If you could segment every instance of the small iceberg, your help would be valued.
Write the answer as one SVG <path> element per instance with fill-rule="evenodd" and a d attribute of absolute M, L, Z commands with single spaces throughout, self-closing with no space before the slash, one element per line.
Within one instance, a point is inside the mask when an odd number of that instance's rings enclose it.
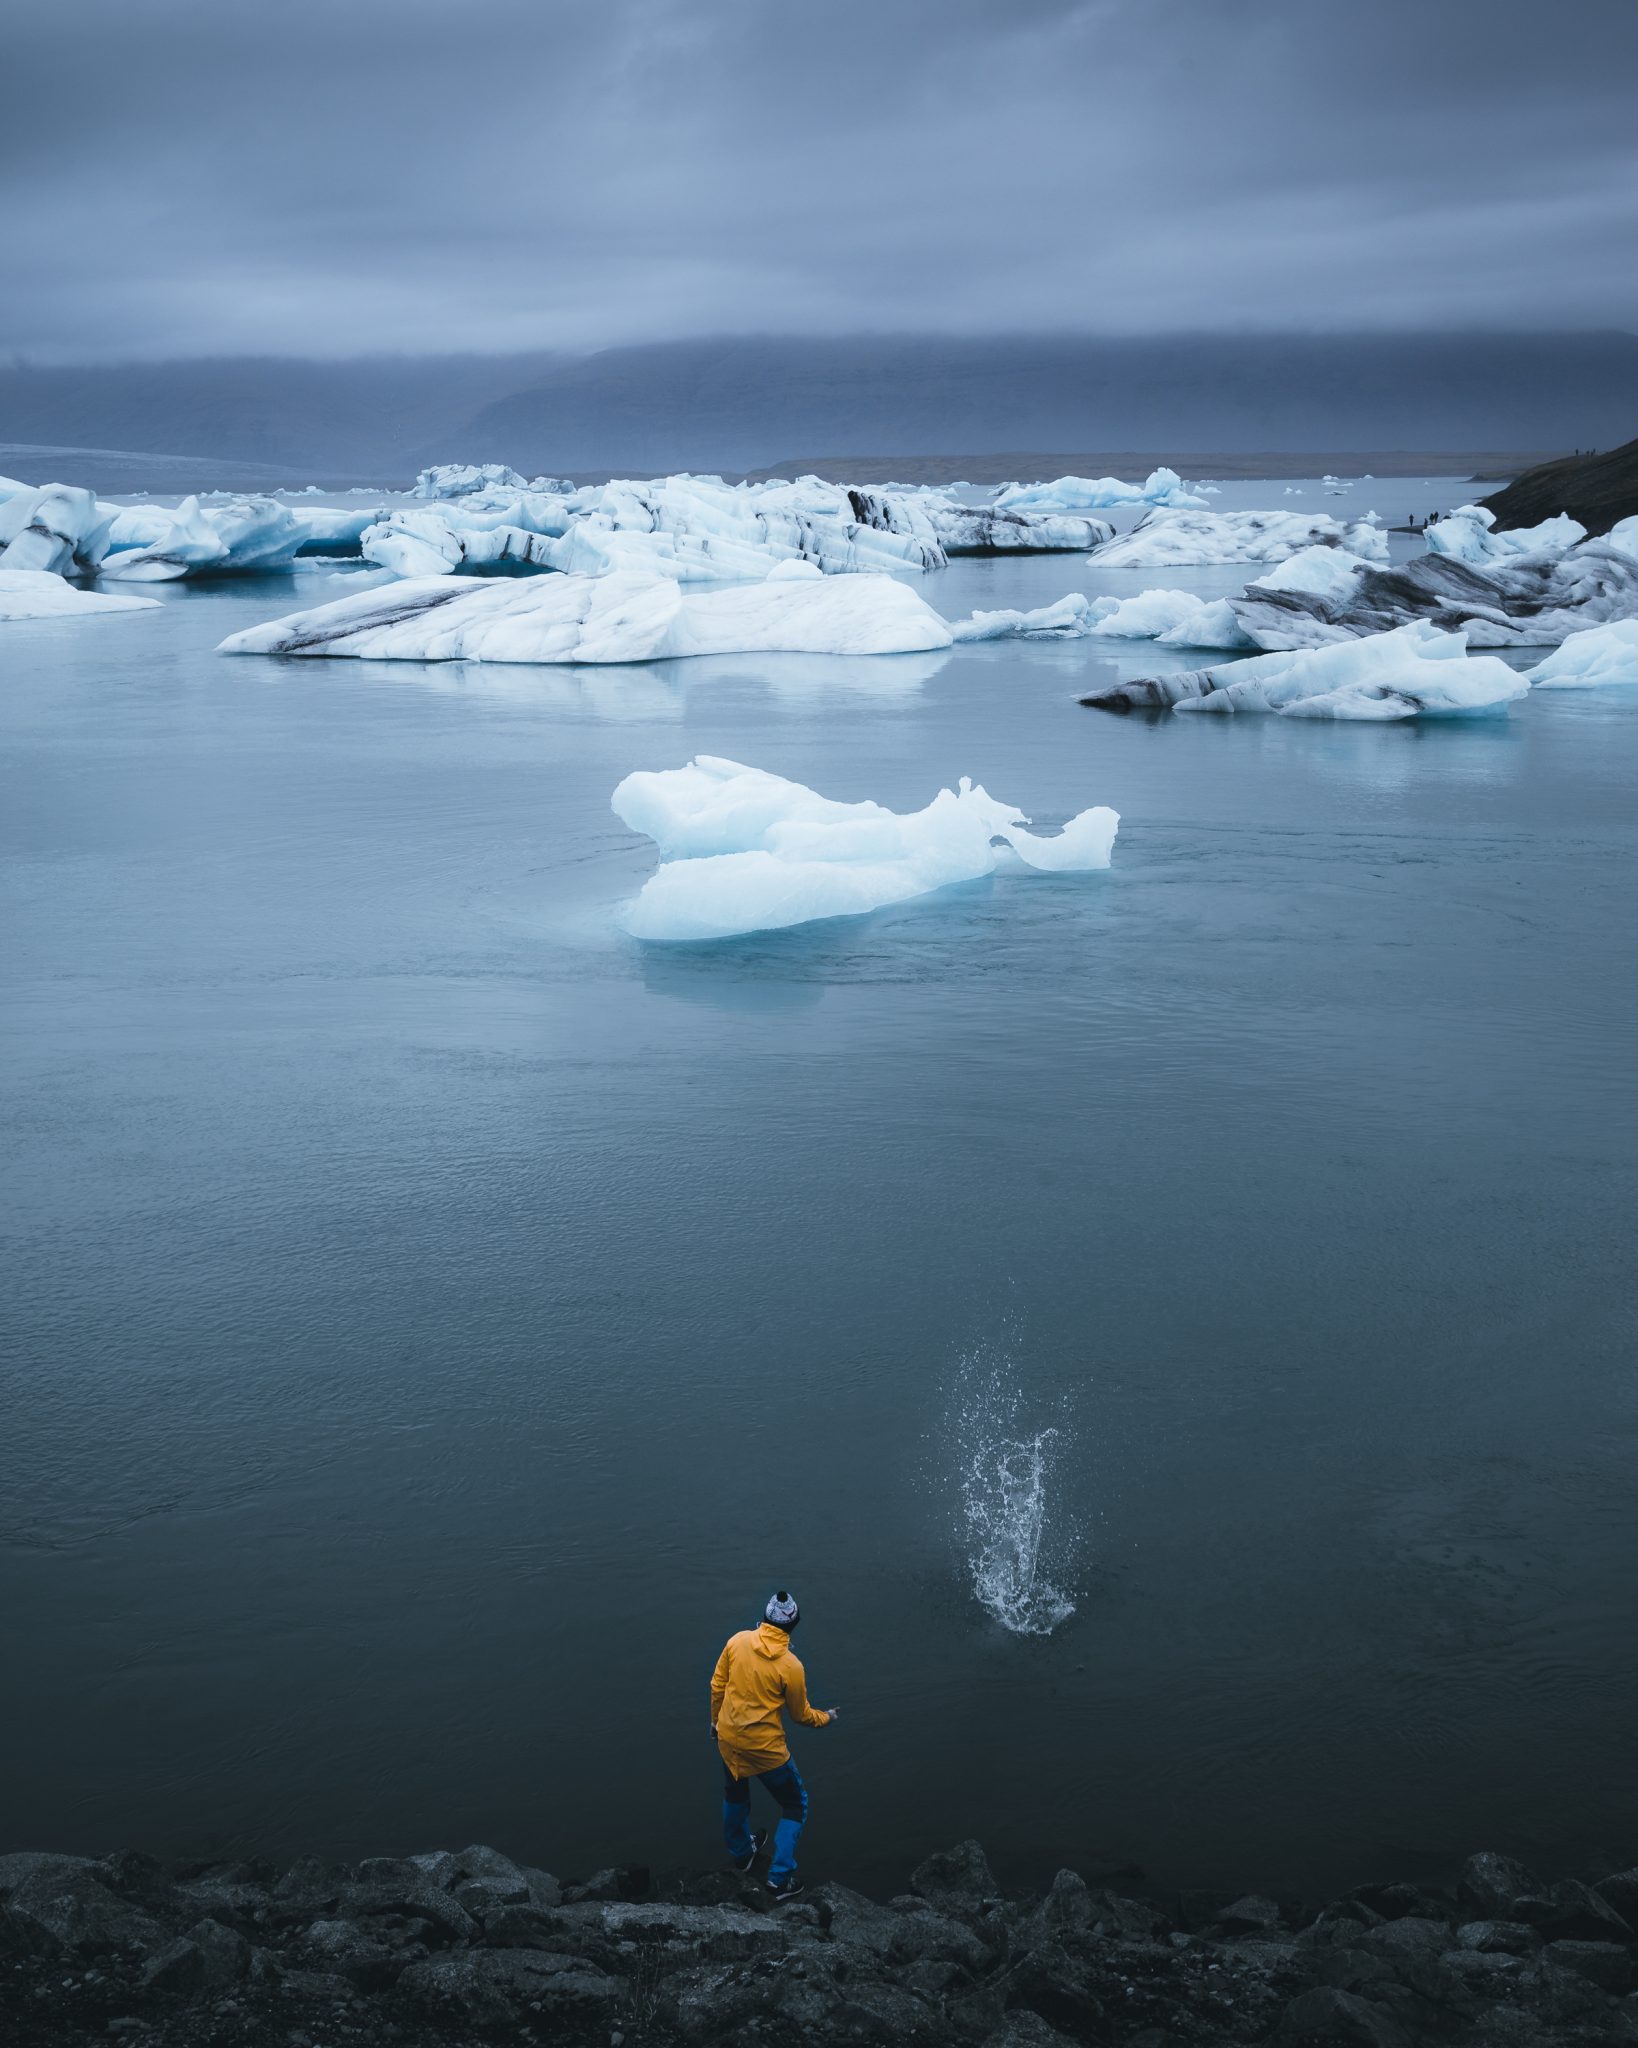
<path fill-rule="evenodd" d="M 1013 610 L 980 611 L 951 625 L 952 639 L 958 643 L 1019 637 L 1063 639 L 1085 637 L 1092 629 L 1093 604 L 1081 593 L 1071 593 L 1051 605 L 1027 611 Z"/>
<path fill-rule="evenodd" d="M 1110 477 L 1094 479 L 1067 476 L 1048 482 L 1010 484 L 997 493 L 994 504 L 998 510 L 1027 510 L 1067 513 L 1139 504 L 1187 509 L 1204 508 L 1204 498 L 1189 491 L 1176 471 L 1162 466 L 1153 471 L 1141 486 Z"/>
<path fill-rule="evenodd" d="M 1527 673 L 1531 687 L 1539 689 L 1576 689 L 1638 683 L 1638 619 L 1623 619 L 1571 634 L 1548 657 Z"/>
<path fill-rule="evenodd" d="M 1378 722 L 1496 712 L 1529 691 L 1530 681 L 1495 656 L 1469 657 L 1465 637 L 1418 622 L 1394 630 L 1317 648 L 1270 654 L 1171 675 L 1122 682 L 1080 699 L 1084 705 L 1119 711 L 1169 708 L 1178 712 L 1267 713 L 1304 718 Z"/>
<path fill-rule="evenodd" d="M 106 554 L 114 509 L 100 503 L 88 488 L 58 484 L 30 488 L 6 477 L 0 480 L 0 570 L 65 575 L 92 573 Z"/>
<path fill-rule="evenodd" d="M 189 496 L 174 510 L 151 505 L 119 512 L 113 521 L 109 552 L 99 567 L 104 580 L 161 581 L 208 575 L 268 572 L 287 569 L 308 538 L 310 528 L 294 510 L 267 497 L 230 497 L 205 505 L 198 496 Z"/>
<path fill-rule="evenodd" d="M 799 783 L 719 757 L 702 755 L 681 769 L 629 774 L 615 790 L 611 807 L 627 826 L 656 842 L 663 863 L 621 915 L 626 930 L 639 939 L 678 942 L 713 940 L 871 911 L 994 872 L 1008 847 L 1030 868 L 1051 873 L 1108 868 L 1119 821 L 1115 811 L 1099 806 L 1077 814 L 1052 838 L 1025 831 L 1028 818 L 963 777 L 956 792 L 946 788 L 922 811 L 901 815 L 872 802 L 831 801 Z"/>
<path fill-rule="evenodd" d="M 1248 648 L 1253 644 L 1240 628 L 1227 599 L 1204 600 L 1192 592 L 1156 587 L 1124 600 L 1105 596 L 1093 601 L 1088 628 L 1093 637 L 1109 639 L 1150 640 L 1162 645 L 1225 650 Z"/>

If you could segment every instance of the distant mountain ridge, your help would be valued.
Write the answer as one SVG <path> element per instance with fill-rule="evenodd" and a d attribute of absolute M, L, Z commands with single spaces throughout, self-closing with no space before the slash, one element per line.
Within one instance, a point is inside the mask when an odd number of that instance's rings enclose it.
<path fill-rule="evenodd" d="M 1212 452 L 1603 448 L 1629 435 L 1638 376 L 1638 335 L 1604 334 L 1395 334 L 1370 336 L 950 337 L 730 338 L 619 348 L 582 356 L 543 354 L 322 362 L 273 358 L 0 370 L 0 441 L 163 453 L 402 481 L 433 460 L 503 461 L 527 472 L 653 474 L 682 467 L 738 473 L 770 466 L 800 449 L 887 449 L 909 459 L 966 450 L 1195 448 Z"/>

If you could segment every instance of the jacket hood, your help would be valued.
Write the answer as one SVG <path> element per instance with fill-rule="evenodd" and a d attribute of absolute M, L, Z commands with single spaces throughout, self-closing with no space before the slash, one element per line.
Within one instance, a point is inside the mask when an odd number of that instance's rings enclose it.
<path fill-rule="evenodd" d="M 788 1632 L 774 1624 L 764 1621 L 755 1631 L 754 1638 L 756 1646 L 760 1653 L 770 1658 L 776 1658 L 788 1649 L 790 1638 Z"/>

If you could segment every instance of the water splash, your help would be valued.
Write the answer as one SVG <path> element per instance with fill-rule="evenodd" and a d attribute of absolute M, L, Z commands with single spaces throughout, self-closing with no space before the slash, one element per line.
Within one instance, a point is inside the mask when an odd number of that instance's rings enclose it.
<path fill-rule="evenodd" d="M 1058 1426 L 1029 1432 L 1021 1420 L 1022 1400 L 1007 1365 L 976 1368 L 969 1362 L 959 1381 L 957 1424 L 963 1530 L 967 1563 L 978 1602 L 1008 1631 L 1031 1635 L 1048 1635 L 1075 1611 L 1074 1601 L 1051 1580 L 1072 1564 L 1075 1526 L 1053 1510 L 1051 1479 L 1054 1462 L 1070 1439 Z"/>

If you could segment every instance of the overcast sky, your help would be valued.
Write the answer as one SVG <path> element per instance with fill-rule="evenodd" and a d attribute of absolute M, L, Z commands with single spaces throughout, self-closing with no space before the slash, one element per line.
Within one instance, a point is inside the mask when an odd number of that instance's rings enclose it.
<path fill-rule="evenodd" d="M 323 354 L 571 347 L 734 331 L 1345 328 L 1426 325 L 1638 326 L 1638 0 L 795 0 L 76 0 L 8 9 L 0 49 L 0 350 L 45 360 L 260 351 Z"/>

